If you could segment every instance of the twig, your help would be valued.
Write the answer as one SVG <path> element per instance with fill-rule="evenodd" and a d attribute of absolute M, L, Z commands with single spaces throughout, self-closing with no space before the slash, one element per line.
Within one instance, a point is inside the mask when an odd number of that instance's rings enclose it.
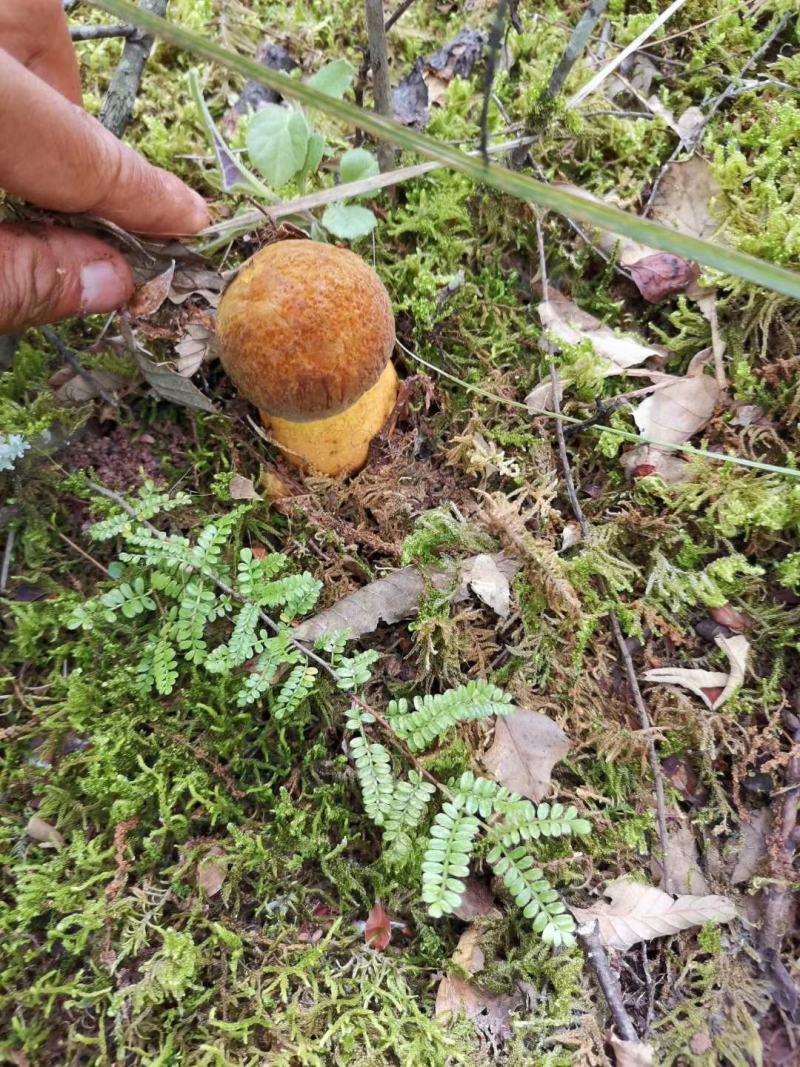
<path fill-rule="evenodd" d="M 0 594 L 5 593 L 7 587 L 11 564 L 13 557 L 13 551 L 16 538 L 16 526 L 12 525 L 9 529 L 4 549 L 2 564 L 0 567 Z"/>
<path fill-rule="evenodd" d="M 632 1021 L 623 1003 L 622 991 L 618 979 L 611 969 L 605 950 L 600 941 L 598 933 L 598 924 L 596 919 L 593 924 L 580 926 L 577 931 L 577 936 L 586 954 L 586 961 L 593 973 L 610 1009 L 617 1030 L 621 1038 L 626 1041 L 638 1041 L 638 1036 Z"/>
<path fill-rule="evenodd" d="M 102 572 L 106 577 L 111 578 L 111 573 L 104 565 L 94 558 L 68 537 L 60 531 L 56 530 L 57 536 L 72 549 L 77 553 Z"/>
<path fill-rule="evenodd" d="M 384 24 L 384 29 L 387 33 L 409 8 L 411 7 L 415 0 L 403 0 L 394 11 L 393 11 Z"/>
<path fill-rule="evenodd" d="M 667 20 L 685 4 L 687 0 L 675 0 L 662 12 L 657 17 L 643 32 L 614 57 L 579 90 L 570 98 L 567 104 L 568 108 L 574 108 L 593 92 L 622 64 L 627 57 L 633 53 L 661 27 Z"/>
<path fill-rule="evenodd" d="M 47 326 L 40 326 L 40 331 L 47 341 L 55 348 L 62 360 L 70 366 L 106 403 L 113 407 L 119 407 L 117 399 L 106 391 L 95 376 L 81 364 L 75 352 L 69 348 L 55 330 Z"/>
<path fill-rule="evenodd" d="M 375 110 L 381 115 L 392 118 L 392 106 L 384 13 L 382 0 L 366 0 L 366 15 L 370 64 L 372 70 L 373 92 Z M 382 172 L 392 171 L 396 164 L 396 149 L 388 141 L 380 140 L 377 147 L 380 168 Z"/>
<path fill-rule="evenodd" d="M 100 119 L 103 125 L 118 137 L 121 137 L 131 120 L 136 98 L 145 66 L 153 44 L 153 37 L 138 30 L 127 38 L 123 53 L 108 90 L 101 110 Z M 161 17 L 166 14 L 168 0 L 140 0 L 140 7 L 144 10 Z"/>
<path fill-rule="evenodd" d="M 581 55 L 598 20 L 604 13 L 608 5 L 608 0 L 590 0 L 589 5 L 577 24 L 561 58 L 554 68 L 545 95 L 550 98 L 556 97 L 560 92 L 573 66 Z"/>
<path fill-rule="evenodd" d="M 71 40 L 76 43 L 103 39 L 123 37 L 127 39 L 136 33 L 135 27 L 125 24 L 117 24 L 115 25 L 70 26 L 70 34 Z"/>
<path fill-rule="evenodd" d="M 625 670 L 627 679 L 639 717 L 648 753 L 648 758 L 655 787 L 657 823 L 664 885 L 667 892 L 672 894 L 672 888 L 666 819 L 666 806 L 662 770 L 653 738 L 651 720 L 641 692 L 633 663 L 616 613 L 611 611 L 608 616 Z M 578 497 L 567 450 L 562 421 L 557 419 L 555 426 L 559 453 L 569 500 L 585 541 L 591 536 L 591 529 Z M 560 415 L 560 385 L 555 368 L 551 364 L 551 377 L 553 381 L 553 410 Z"/>
<path fill-rule="evenodd" d="M 479 121 L 480 133 L 479 149 L 484 161 L 488 164 L 488 143 L 489 139 L 488 126 L 488 113 L 505 24 L 508 5 L 508 0 L 499 0 L 494 20 L 490 31 L 487 45 L 484 90 L 481 113 Z"/>

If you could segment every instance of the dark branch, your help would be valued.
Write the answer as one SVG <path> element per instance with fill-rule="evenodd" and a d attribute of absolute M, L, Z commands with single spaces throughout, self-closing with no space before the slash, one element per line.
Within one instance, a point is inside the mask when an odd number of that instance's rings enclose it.
<path fill-rule="evenodd" d="M 70 26 L 70 36 L 73 42 L 77 43 L 95 40 L 122 37 L 129 38 L 136 33 L 135 27 L 125 24 L 115 24 L 117 25 Z"/>
<path fill-rule="evenodd" d="M 113 77 L 102 107 L 100 119 L 104 126 L 117 136 L 121 137 L 131 120 L 137 95 L 146 63 L 152 49 L 153 37 L 138 30 L 127 38 L 121 59 Z M 140 8 L 163 18 L 166 13 L 168 0 L 140 0 Z"/>

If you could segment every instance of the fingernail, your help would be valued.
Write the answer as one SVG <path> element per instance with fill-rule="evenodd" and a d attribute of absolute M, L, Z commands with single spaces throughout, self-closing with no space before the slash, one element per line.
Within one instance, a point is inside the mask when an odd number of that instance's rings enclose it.
<path fill-rule="evenodd" d="M 81 270 L 82 313 L 96 313 L 114 310 L 126 302 L 131 290 L 130 279 L 118 270 L 116 264 L 110 260 L 100 260 L 86 264 Z"/>
<path fill-rule="evenodd" d="M 189 231 L 191 233 L 195 233 L 205 228 L 210 222 L 208 207 L 204 199 L 198 193 L 193 193 L 192 198 L 191 225 Z"/>

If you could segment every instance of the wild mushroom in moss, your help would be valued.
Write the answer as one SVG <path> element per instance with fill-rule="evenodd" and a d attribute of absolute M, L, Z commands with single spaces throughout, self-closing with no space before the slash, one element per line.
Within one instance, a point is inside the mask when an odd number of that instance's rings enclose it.
<path fill-rule="evenodd" d="M 218 311 L 217 328 L 222 365 L 241 393 L 257 407 L 272 436 L 293 463 L 334 477 L 354 472 L 365 464 L 370 441 L 379 432 L 395 405 L 398 379 L 390 359 L 395 341 L 394 319 L 388 293 L 375 271 L 358 256 L 348 250 L 308 240 L 286 240 L 269 245 L 250 259 L 224 293 Z"/>

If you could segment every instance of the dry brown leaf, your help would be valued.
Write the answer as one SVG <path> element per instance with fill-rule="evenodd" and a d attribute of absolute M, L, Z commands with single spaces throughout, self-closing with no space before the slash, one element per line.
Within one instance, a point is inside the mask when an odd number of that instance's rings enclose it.
<path fill-rule="evenodd" d="M 643 680 L 655 683 L 680 686 L 689 690 L 701 699 L 710 710 L 717 710 L 743 685 L 750 648 L 750 643 L 744 635 L 739 634 L 728 638 L 718 636 L 714 641 L 728 656 L 730 668 L 728 673 L 689 668 L 670 667 L 658 668 L 645 672 L 642 676 Z M 712 700 L 706 690 L 719 690 Z"/>
<path fill-rule="evenodd" d="M 701 157 L 696 155 L 686 161 L 669 163 L 660 183 L 651 207 L 651 216 L 653 220 L 684 234 L 701 238 L 714 238 L 718 243 L 720 239 L 718 232 L 719 223 L 711 213 L 712 202 L 719 196 L 721 190 L 712 173 L 710 165 Z"/>
<path fill-rule="evenodd" d="M 176 373 L 184 377 L 191 377 L 200 367 L 203 363 L 209 361 L 216 353 L 214 333 L 200 323 L 188 323 L 185 327 L 182 339 L 174 347 L 175 357 L 174 361 Z"/>
<path fill-rule="evenodd" d="M 510 1012 L 520 1002 L 517 997 L 494 994 L 480 989 L 471 983 L 456 976 L 446 976 L 441 981 L 437 991 L 435 1010 L 435 1017 L 455 1017 L 463 1015 L 475 1020 L 480 1029 L 493 1036 L 503 1038 L 511 1038 Z"/>
<path fill-rule="evenodd" d="M 600 942 L 607 948 L 626 951 L 637 943 L 665 936 L 709 922 L 731 922 L 735 917 L 735 907 L 728 898 L 716 895 L 706 896 L 683 895 L 676 898 L 656 888 L 622 878 L 607 886 L 603 894 L 610 899 L 586 909 L 578 908 L 571 909 L 579 924 L 598 922 Z"/>
<path fill-rule="evenodd" d="M 680 825 L 668 831 L 667 838 L 667 862 L 671 884 L 671 892 L 678 894 L 687 894 L 701 896 L 706 895 L 711 891 L 704 874 L 699 865 L 699 854 L 693 829 L 687 821 L 682 820 Z M 657 857 L 651 859 L 651 872 L 654 878 L 659 880 L 659 888 L 665 889 L 662 866 Z M 671 814 L 676 818 L 676 813 Z"/>
<path fill-rule="evenodd" d="M 232 477 L 229 486 L 229 495 L 232 500 L 249 500 L 258 499 L 259 495 L 251 479 L 237 474 Z"/>
<path fill-rule="evenodd" d="M 26 827 L 26 834 L 32 839 L 42 844 L 53 846 L 57 851 L 64 847 L 64 839 L 60 832 L 53 826 L 37 815 L 33 815 L 29 820 Z"/>
<path fill-rule="evenodd" d="M 634 419 L 643 436 L 664 444 L 683 444 L 707 424 L 713 414 L 720 395 L 720 390 L 716 381 L 707 375 L 701 373 L 677 379 L 674 383 L 650 394 L 634 411 Z"/>
<path fill-rule="evenodd" d="M 648 445 L 642 445 L 620 455 L 620 464 L 633 479 L 656 474 L 667 484 L 676 484 L 688 480 L 691 464 L 674 453 Z"/>
<path fill-rule="evenodd" d="M 379 899 L 378 899 L 373 906 L 366 921 L 364 931 L 365 943 L 376 951 L 383 952 L 388 946 L 391 940 L 392 932 L 392 924 L 389 914 Z"/>
<path fill-rule="evenodd" d="M 768 841 L 772 828 L 772 815 L 769 808 L 763 808 L 751 814 L 751 822 L 742 824 L 739 839 L 735 851 L 735 863 L 730 879 L 732 885 L 749 882 L 759 868 L 762 860 L 768 853 Z"/>
<path fill-rule="evenodd" d="M 617 1067 L 654 1067 L 654 1047 L 648 1043 L 637 1041 L 625 1041 L 612 1034 L 611 1041 Z"/>
<path fill-rule="evenodd" d="M 295 639 L 303 641 L 311 641 L 323 636 L 347 630 L 355 637 L 372 632 L 382 623 L 392 624 L 415 614 L 422 596 L 430 584 L 440 590 L 453 586 L 454 599 L 465 599 L 468 595 L 463 577 L 460 586 L 456 585 L 460 577 L 474 565 L 475 556 L 456 566 L 422 569 L 410 566 L 396 570 L 386 577 L 373 582 L 302 623 L 294 631 Z M 520 562 L 500 554 L 492 558 L 501 573 L 509 580 L 520 569 Z"/>
<path fill-rule="evenodd" d="M 105 393 L 110 394 L 118 393 L 129 384 L 129 380 L 112 372 L 100 370 L 90 370 L 87 378 L 77 373 L 71 376 L 56 389 L 54 394 L 56 398 L 63 402 L 78 404 L 85 403 Z"/>
<path fill-rule="evenodd" d="M 145 282 L 137 288 L 128 305 L 128 310 L 136 317 L 146 317 L 156 312 L 163 304 L 169 293 L 175 270 L 175 262 L 174 259 L 164 271 Z"/>
<path fill-rule="evenodd" d="M 200 295 L 213 307 L 218 307 L 226 280 L 215 272 L 203 268 L 191 267 L 186 266 L 176 271 L 172 279 L 172 284 L 168 294 L 169 301 L 175 304 L 181 304 L 192 295 Z"/>
<path fill-rule="evenodd" d="M 462 569 L 462 579 L 484 603 L 490 607 L 502 618 L 507 618 L 510 610 L 510 583 L 507 575 L 500 570 L 494 558 L 487 554 L 478 554 L 467 567 Z"/>
<path fill-rule="evenodd" d="M 647 345 L 633 335 L 618 333 L 556 291 L 553 291 L 549 300 L 540 303 L 537 309 L 544 329 L 555 336 L 557 340 L 570 344 L 577 344 L 586 340 L 590 341 L 596 353 L 606 362 L 603 366 L 605 375 L 619 374 L 629 367 L 639 365 L 649 358 L 654 357 L 660 358 L 663 352 L 659 348 Z"/>
<path fill-rule="evenodd" d="M 454 911 L 455 916 L 465 922 L 469 922 L 481 916 L 493 913 L 500 915 L 496 908 L 494 897 L 488 883 L 471 874 L 466 880 L 466 886 L 459 905 Z"/>
<path fill-rule="evenodd" d="M 198 863 L 196 878 L 198 888 L 204 893 L 207 898 L 211 898 L 219 893 L 224 883 L 227 873 L 227 867 L 225 862 L 214 856 L 210 856 Z"/>
<path fill-rule="evenodd" d="M 545 715 L 526 709 L 522 709 L 497 719 L 493 744 L 483 757 L 485 768 L 501 785 L 534 801 L 541 801 L 550 789 L 552 767 L 568 753 L 570 744 L 560 727 Z"/>
<path fill-rule="evenodd" d="M 479 973 L 484 967 L 485 961 L 485 955 L 479 944 L 480 931 L 474 926 L 469 926 L 461 935 L 457 946 L 452 956 L 453 962 L 463 969 L 471 974 Z"/>

